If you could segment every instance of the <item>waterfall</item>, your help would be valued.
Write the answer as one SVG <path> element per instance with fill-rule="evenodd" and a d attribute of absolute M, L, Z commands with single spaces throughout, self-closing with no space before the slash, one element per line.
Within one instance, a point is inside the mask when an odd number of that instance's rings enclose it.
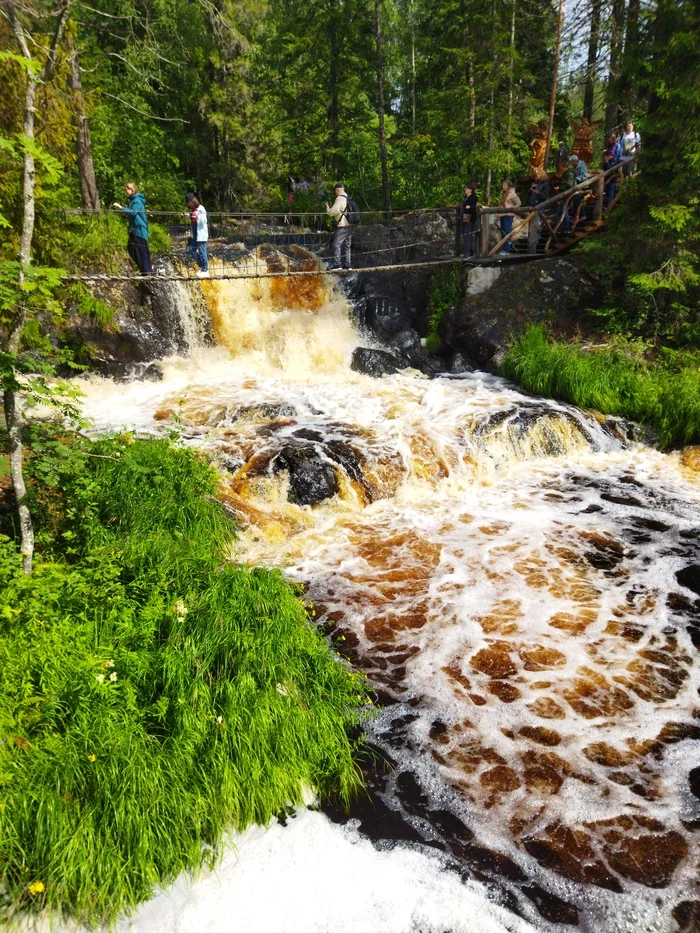
<path fill-rule="evenodd" d="M 370 677 L 386 707 L 371 728 L 371 740 L 394 764 L 369 776 L 381 823 L 360 806 L 357 819 L 371 839 L 393 833 L 428 851 L 437 847 L 468 877 L 488 882 L 495 898 L 546 931 L 553 922 L 602 933 L 671 929 L 674 905 L 691 898 L 699 852 L 688 826 L 697 825 L 700 807 L 687 790 L 688 773 L 697 761 L 698 598 L 679 582 L 678 572 L 698 560 L 697 514 L 700 476 L 678 461 L 635 442 L 622 422 L 594 417 L 562 404 L 527 397 L 502 380 L 482 373 L 433 380 L 408 372 L 377 380 L 353 373 L 347 363 L 359 339 L 349 304 L 326 277 L 300 276 L 171 284 L 189 356 L 163 361 L 163 383 L 121 386 L 85 381 L 86 411 L 99 427 L 126 425 L 156 433 L 177 419 L 185 441 L 207 452 L 221 472 L 221 496 L 241 523 L 232 558 L 281 566 L 302 585 L 339 651 Z M 204 296 L 212 339 L 208 338 L 196 294 Z"/>

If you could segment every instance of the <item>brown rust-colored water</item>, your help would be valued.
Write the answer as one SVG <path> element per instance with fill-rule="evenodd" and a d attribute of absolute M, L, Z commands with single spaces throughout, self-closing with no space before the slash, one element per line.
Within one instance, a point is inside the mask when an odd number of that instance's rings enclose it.
<path fill-rule="evenodd" d="M 274 311 L 275 289 L 253 294 L 237 283 L 238 315 L 224 284 L 207 283 L 218 292 L 209 304 L 219 341 L 229 352 L 171 365 L 161 386 L 131 387 L 118 396 L 92 388 L 88 407 L 102 424 L 131 418 L 148 431 L 179 419 L 187 441 L 212 453 L 221 470 L 222 498 L 243 525 L 234 558 L 281 564 L 302 583 L 339 652 L 368 673 L 386 707 L 372 727 L 371 740 L 387 764 L 368 763 L 367 772 L 376 807 L 360 801 L 355 816 L 371 839 L 399 839 L 441 848 L 465 875 L 487 881 L 503 902 L 544 929 L 672 932 L 698 899 L 700 805 L 688 779 L 700 759 L 700 592 L 692 590 L 693 567 L 700 564 L 697 512 L 700 491 L 692 453 L 680 459 L 621 442 L 619 425 L 610 429 L 563 406 L 526 399 L 491 376 L 427 381 L 404 374 L 376 382 L 351 374 L 345 363 L 356 339 L 340 305 L 324 304 L 293 319 L 289 310 Z M 311 506 L 298 502 L 288 468 L 289 450 L 310 451 L 337 476 L 337 493 Z"/>

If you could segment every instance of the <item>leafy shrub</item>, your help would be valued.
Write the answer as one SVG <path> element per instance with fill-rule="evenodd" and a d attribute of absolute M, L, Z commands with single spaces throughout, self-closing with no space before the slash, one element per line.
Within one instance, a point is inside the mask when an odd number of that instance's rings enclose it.
<path fill-rule="evenodd" d="M 637 420 L 657 432 L 664 446 L 687 444 L 700 441 L 700 354 L 687 352 L 679 356 L 667 353 L 654 362 L 649 362 L 639 355 L 633 342 L 619 341 L 605 348 L 585 350 L 579 345 L 551 340 L 546 329 L 538 324 L 529 328 L 508 352 L 502 364 L 501 373 L 534 394 L 558 398 L 582 407 Z"/>
<path fill-rule="evenodd" d="M 434 273 L 430 281 L 428 297 L 429 324 L 426 345 L 431 351 L 439 351 L 441 347 L 441 341 L 439 335 L 439 326 L 443 315 L 446 310 L 458 303 L 462 295 L 462 290 L 459 266 L 451 265 Z"/>
<path fill-rule="evenodd" d="M 184 870 L 215 862 L 223 829 L 265 822 L 290 804 L 299 804 L 304 784 L 347 800 L 361 783 L 348 733 L 361 723 L 367 700 L 365 683 L 337 660 L 311 624 L 296 590 L 277 572 L 234 565 L 226 560 L 233 528 L 215 499 L 216 474 L 191 452 L 164 441 L 136 441 L 122 436 L 91 443 L 81 438 L 36 436 L 29 468 L 40 550 L 32 577 L 22 575 L 16 544 L 0 535 L 0 912 L 52 908 L 91 923 L 111 920 Z"/>

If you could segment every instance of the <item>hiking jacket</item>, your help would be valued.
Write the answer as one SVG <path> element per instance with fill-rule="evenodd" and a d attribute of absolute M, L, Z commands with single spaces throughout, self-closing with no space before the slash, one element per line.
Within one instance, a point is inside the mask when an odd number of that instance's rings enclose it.
<path fill-rule="evenodd" d="M 196 222 L 192 222 L 192 238 L 195 243 L 205 243 L 209 237 L 207 215 L 206 209 L 201 204 L 196 210 Z"/>
<path fill-rule="evenodd" d="M 348 207 L 347 194 L 343 194 L 337 196 L 333 205 L 327 208 L 327 215 L 338 219 L 337 227 L 345 227 L 350 225 L 346 215 Z"/>
<path fill-rule="evenodd" d="M 131 235 L 142 238 L 148 242 L 149 232 L 148 223 L 145 210 L 146 199 L 142 192 L 137 192 L 129 197 L 129 207 L 123 206 L 119 209 L 129 217 L 129 226 L 128 230 Z"/>
<path fill-rule="evenodd" d="M 529 202 L 530 206 L 536 206 L 548 200 L 550 196 L 550 183 L 548 178 L 536 181 L 536 190 L 531 192 Z"/>
<path fill-rule="evenodd" d="M 457 209 L 457 213 L 456 217 L 458 230 L 460 230 L 465 223 L 462 219 L 464 215 L 468 215 L 471 219 L 467 223 L 475 224 L 477 217 L 477 199 L 476 195 L 473 191 L 469 196 L 465 197 Z"/>
<path fill-rule="evenodd" d="M 521 201 L 514 188 L 510 188 L 507 192 L 503 192 L 499 204 L 500 207 L 509 208 L 509 209 L 521 207 Z M 504 214 L 500 216 L 515 216 L 511 214 Z"/>

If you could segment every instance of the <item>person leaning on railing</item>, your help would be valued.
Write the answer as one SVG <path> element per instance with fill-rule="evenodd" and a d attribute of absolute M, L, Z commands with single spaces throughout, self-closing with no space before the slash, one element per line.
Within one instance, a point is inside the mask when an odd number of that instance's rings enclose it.
<path fill-rule="evenodd" d="M 503 208 L 515 209 L 521 206 L 521 201 L 510 178 L 504 178 L 502 185 L 502 194 L 498 205 Z M 508 236 L 512 231 L 514 219 L 514 213 L 501 214 L 500 225 L 501 238 Z M 501 253 L 509 253 L 512 249 L 512 240 L 509 239 L 502 247 Z"/>

